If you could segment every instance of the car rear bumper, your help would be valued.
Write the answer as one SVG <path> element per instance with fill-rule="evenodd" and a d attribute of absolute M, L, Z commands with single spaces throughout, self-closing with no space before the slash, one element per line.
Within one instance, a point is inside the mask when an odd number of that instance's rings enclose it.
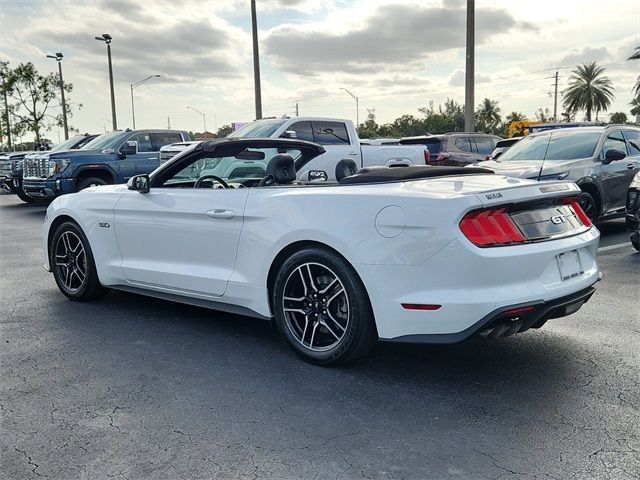
<path fill-rule="evenodd" d="M 424 338 L 437 343 L 450 343 L 462 340 L 497 318 L 498 313 L 521 306 L 536 306 L 526 317 L 539 316 L 531 325 L 547 315 L 542 306 L 555 304 L 559 299 L 568 298 L 593 286 L 600 277 L 596 256 L 600 232 L 594 227 L 583 233 L 565 238 L 532 244 L 480 249 L 461 239 L 455 240 L 421 265 L 357 265 L 356 269 L 361 277 L 371 300 L 380 339 Z M 562 278 L 558 255 L 577 251 L 581 272 Z M 413 309 L 406 304 L 435 306 L 428 310 Z"/>

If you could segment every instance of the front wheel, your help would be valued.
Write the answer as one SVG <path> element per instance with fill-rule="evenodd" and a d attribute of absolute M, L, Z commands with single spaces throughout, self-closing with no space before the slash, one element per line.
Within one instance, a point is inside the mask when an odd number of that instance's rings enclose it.
<path fill-rule="evenodd" d="M 366 290 L 353 267 L 341 257 L 327 250 L 313 247 L 301 250 L 293 254 L 281 267 L 276 278 L 272 296 L 273 308 L 278 329 L 296 353 L 310 363 L 327 366 L 338 365 L 365 355 L 375 346 L 378 338 L 372 310 Z"/>
<path fill-rule="evenodd" d="M 99 281 L 92 252 L 88 240 L 82 231 L 75 223 L 65 222 L 56 229 L 49 248 L 49 261 L 57 285 L 61 292 L 70 299 L 80 301 L 99 298 L 109 291 L 101 285 Z"/>
<path fill-rule="evenodd" d="M 592 195 L 586 192 L 582 192 L 578 198 L 578 202 L 581 207 L 592 223 L 596 222 L 598 218 L 597 204 L 595 200 Z"/>
<path fill-rule="evenodd" d="M 33 199 L 26 194 L 23 190 L 20 189 L 16 191 L 16 195 L 23 201 L 27 203 L 34 203 L 34 199 Z"/>
<path fill-rule="evenodd" d="M 97 186 L 105 185 L 108 183 L 104 179 L 97 177 L 88 177 L 90 178 L 85 178 L 79 181 L 77 185 L 77 191 L 80 191 L 86 188 Z"/>

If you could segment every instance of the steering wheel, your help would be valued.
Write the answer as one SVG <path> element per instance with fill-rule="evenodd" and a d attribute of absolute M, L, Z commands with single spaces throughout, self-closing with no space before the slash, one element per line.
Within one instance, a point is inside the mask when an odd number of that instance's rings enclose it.
<path fill-rule="evenodd" d="M 205 180 L 209 179 L 214 180 L 219 183 L 226 189 L 231 188 L 223 179 L 215 175 L 211 175 L 209 174 L 201 177 L 195 182 L 194 187 L 195 188 L 201 188 Z"/>

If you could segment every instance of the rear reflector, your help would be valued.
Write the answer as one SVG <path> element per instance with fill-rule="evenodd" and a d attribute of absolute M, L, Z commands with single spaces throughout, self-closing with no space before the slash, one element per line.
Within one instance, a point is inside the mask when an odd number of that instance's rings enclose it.
<path fill-rule="evenodd" d="M 509 316 L 517 314 L 526 313 L 533 311 L 535 309 L 534 306 L 526 306 L 528 307 L 513 308 L 515 309 L 508 310 L 502 313 L 500 316 Z"/>
<path fill-rule="evenodd" d="M 407 310 L 433 311 L 437 310 L 441 308 L 441 305 L 433 304 L 421 304 L 405 303 L 401 303 L 402 307 Z"/>
<path fill-rule="evenodd" d="M 430 152 L 428 148 L 425 148 L 424 151 L 424 156 L 425 164 L 429 164 L 430 162 Z"/>
<path fill-rule="evenodd" d="M 485 247 L 487 246 L 516 244 L 525 242 L 526 239 L 513 221 L 508 213 L 506 208 L 497 208 L 471 212 L 464 216 L 460 223 L 460 228 L 465 237 L 476 245 Z"/>

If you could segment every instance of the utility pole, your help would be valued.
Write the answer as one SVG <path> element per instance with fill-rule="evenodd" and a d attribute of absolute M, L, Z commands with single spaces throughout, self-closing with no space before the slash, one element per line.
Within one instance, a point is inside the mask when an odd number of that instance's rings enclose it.
<path fill-rule="evenodd" d="M 475 131 L 474 120 L 474 106 L 475 102 L 474 98 L 475 54 L 475 0 L 467 0 L 467 13 L 466 36 L 466 68 L 465 72 L 466 76 L 465 81 L 465 131 L 470 132 Z"/>
<path fill-rule="evenodd" d="M 6 129 L 7 144 L 9 151 L 11 151 L 12 145 L 11 136 L 10 119 L 8 103 L 7 92 L 5 81 L 5 73 L 0 71 L 0 77 L 2 80 L 2 87 L 4 99 L 5 113 L 5 120 L 4 125 Z"/>
<path fill-rule="evenodd" d="M 252 33 L 253 37 L 253 55 L 255 98 L 256 119 L 262 119 L 262 107 L 261 93 L 260 72 L 259 57 L 258 36 L 256 10 L 256 4 L 255 0 L 251 0 Z"/>
<path fill-rule="evenodd" d="M 192 107 L 188 106 L 186 108 L 190 109 L 196 112 L 202 116 L 203 118 L 203 128 L 204 128 L 203 132 L 204 134 L 207 130 L 206 125 L 206 114 Z"/>
<path fill-rule="evenodd" d="M 150 75 L 144 79 L 132 84 L 130 84 L 131 94 L 131 101 L 132 119 L 133 127 L 134 131 L 136 129 L 135 120 L 134 93 L 134 89 L 138 87 L 144 83 L 152 78 L 156 78 L 160 77 L 159 73 L 154 75 Z"/>
<path fill-rule="evenodd" d="M 557 122 L 557 112 L 558 92 L 558 71 L 556 71 L 555 74 L 555 79 L 554 100 L 554 112 L 553 114 L 554 122 Z"/>
<path fill-rule="evenodd" d="M 117 124 L 115 103 L 115 99 L 113 77 L 112 61 L 111 52 L 110 46 L 112 39 L 111 35 L 104 33 L 100 36 L 95 37 L 96 40 L 105 42 L 107 47 L 108 61 L 109 76 L 110 86 L 111 106 L 112 114 L 112 129 L 117 131 Z"/>
<path fill-rule="evenodd" d="M 170 129 L 171 129 L 170 118 L 168 115 L 167 120 L 167 128 Z"/>
<path fill-rule="evenodd" d="M 345 88 L 342 87 L 341 90 L 343 90 L 346 92 L 355 100 L 356 104 L 356 131 L 359 127 L 359 98 L 351 92 Z"/>
<path fill-rule="evenodd" d="M 61 103 L 63 120 L 64 134 L 65 140 L 68 140 L 68 133 L 67 114 L 65 98 L 64 91 L 64 85 L 61 62 L 63 57 L 62 53 L 59 52 L 54 55 L 46 55 L 47 58 L 51 58 L 56 60 L 58 64 L 59 70 L 59 75 L 61 95 Z"/>
<path fill-rule="evenodd" d="M 295 106 L 296 116 L 297 118 L 299 115 L 299 102 L 296 102 Z"/>

